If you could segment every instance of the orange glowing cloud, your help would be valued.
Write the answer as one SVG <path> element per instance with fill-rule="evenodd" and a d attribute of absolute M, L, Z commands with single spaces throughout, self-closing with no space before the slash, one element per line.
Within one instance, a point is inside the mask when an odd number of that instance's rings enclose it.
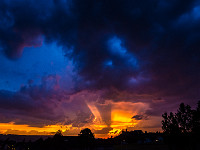
<path fill-rule="evenodd" d="M 145 112 L 149 107 L 149 105 L 145 103 L 140 102 L 136 103 L 123 101 L 121 102 L 115 102 L 111 100 L 107 100 L 103 104 L 95 102 L 86 102 L 88 107 L 93 115 L 94 115 L 94 118 L 92 122 L 88 122 L 88 123 L 81 127 L 74 127 L 72 124 L 68 125 L 62 125 L 58 124 L 54 125 L 50 125 L 42 127 L 33 127 L 26 125 L 18 125 L 13 122 L 9 123 L 0 123 L 0 133 L 3 134 L 8 134 L 41 135 L 52 135 L 58 130 L 62 130 L 64 135 L 77 135 L 79 134 L 81 129 L 85 128 L 89 128 L 95 133 L 95 137 L 100 138 L 105 138 L 110 136 L 114 136 L 118 135 L 121 131 L 123 129 L 134 129 L 139 126 L 144 126 L 144 124 L 140 123 L 145 121 L 141 120 L 133 119 L 132 117 L 136 115 L 144 114 Z"/>
<path fill-rule="evenodd" d="M 23 135 L 21 134 L 26 135 L 50 135 L 54 134 L 57 130 L 62 130 L 63 132 L 71 127 L 71 125 L 67 126 L 53 125 L 46 126 L 41 128 L 37 127 L 31 127 L 27 125 L 17 125 L 13 123 L 15 122 L 12 122 L 8 123 L 0 123 L 0 134 L 15 134 L 19 135 L 17 134 Z"/>
<path fill-rule="evenodd" d="M 149 107 L 149 105 L 145 103 L 121 102 L 115 102 L 111 100 L 109 100 L 104 103 L 105 104 L 95 104 L 95 102 L 89 103 L 87 103 L 88 106 L 95 117 L 94 121 L 94 125 L 92 125 L 90 126 L 96 130 L 101 130 L 105 128 L 109 128 L 111 129 L 108 134 L 109 135 L 115 135 L 119 134 L 122 129 L 125 129 L 129 127 L 135 127 L 141 120 L 132 119 L 133 116 L 136 115 L 145 113 L 145 112 Z M 100 109 L 99 106 L 103 107 L 105 109 Z M 109 115 L 107 116 L 107 118 L 105 114 Z M 109 111 L 108 109 L 109 107 L 110 109 Z M 107 109 L 107 113 L 105 110 Z M 109 119 L 110 117 L 110 121 Z"/>

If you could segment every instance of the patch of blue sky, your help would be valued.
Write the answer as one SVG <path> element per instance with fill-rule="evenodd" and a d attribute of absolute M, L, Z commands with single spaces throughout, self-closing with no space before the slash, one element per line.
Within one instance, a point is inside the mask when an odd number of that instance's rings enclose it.
<path fill-rule="evenodd" d="M 44 76 L 53 75 L 57 75 L 61 76 L 61 80 L 65 80 L 65 84 L 66 82 L 68 83 L 66 88 L 71 88 L 69 87 L 73 85 L 72 77 L 73 73 L 73 66 L 72 62 L 67 59 L 68 58 L 64 56 L 64 51 L 63 53 L 62 47 L 57 46 L 56 42 L 51 44 L 43 44 L 43 46 L 34 48 L 35 47 L 25 48 L 24 47 L 23 55 L 17 60 L 11 60 L 5 57 L 2 51 L 1 50 L 0 57 L 0 90 L 6 90 L 15 91 L 19 90 L 19 89 L 21 85 L 26 85 L 30 79 L 33 80 L 33 85 L 37 85 L 41 84 L 41 80 Z"/>

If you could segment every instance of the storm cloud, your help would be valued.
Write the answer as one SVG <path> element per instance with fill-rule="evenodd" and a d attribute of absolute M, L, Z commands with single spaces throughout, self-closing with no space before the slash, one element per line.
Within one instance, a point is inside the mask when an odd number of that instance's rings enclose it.
<path fill-rule="evenodd" d="M 2 0 L 0 3 L 0 49 L 5 55 L 9 59 L 14 61 L 22 56 L 25 47 L 38 47 L 45 43 L 50 43 L 54 42 L 61 46 L 67 58 L 72 61 L 77 77 L 74 78 L 73 94 L 83 91 L 91 91 L 93 94 L 96 91 L 103 91 L 101 103 L 104 104 L 106 99 L 111 99 L 114 101 L 128 101 L 137 102 L 141 101 L 150 105 L 146 115 L 160 116 L 166 110 L 174 110 L 181 101 L 194 105 L 199 100 L 200 96 L 200 13 L 200 0 L 169 0 L 147 0 L 143 1 L 139 0 L 55 0 L 31 0 L 27 1 L 23 0 L 16 1 L 8 0 Z M 45 100 L 48 99 L 48 104 L 44 106 L 46 112 L 52 112 L 51 107 L 56 106 L 59 101 L 59 95 L 66 95 L 66 91 L 59 93 L 54 90 L 50 96 L 57 95 L 56 98 L 51 101 L 49 94 L 45 94 L 46 91 L 40 90 L 34 95 L 35 88 L 30 90 L 25 89 L 16 94 L 5 91 L 0 92 L 1 111 L 6 108 L 14 110 L 20 108 L 23 104 L 25 108 L 31 108 L 38 103 L 46 104 Z M 65 121 L 76 126 L 90 122 L 94 117 L 85 103 L 78 99 L 77 102 L 83 103 L 84 109 L 84 114 L 79 113 L 75 114 L 78 119 Z M 66 120 L 66 115 L 61 117 L 56 115 L 66 114 L 60 111 L 46 120 Z M 144 117 L 135 115 L 135 119 L 142 120 Z M 13 105 L 8 105 L 12 99 L 14 101 Z M 28 91 L 34 92 L 27 94 Z M 95 97 L 94 102 L 98 99 Z M 30 110 L 23 110 L 30 112 Z"/>

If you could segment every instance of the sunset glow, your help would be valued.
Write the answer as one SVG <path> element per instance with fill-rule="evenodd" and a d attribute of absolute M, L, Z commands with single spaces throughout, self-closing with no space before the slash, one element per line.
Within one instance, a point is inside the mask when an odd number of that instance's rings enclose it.
<path fill-rule="evenodd" d="M 94 118 L 93 123 L 87 124 L 85 126 L 78 128 L 71 125 L 52 125 L 41 127 L 33 127 L 26 125 L 17 125 L 13 122 L 9 123 L 0 123 L 0 133 L 3 134 L 10 134 L 31 135 L 53 135 L 58 130 L 62 130 L 63 134 L 66 135 L 78 135 L 81 129 L 86 128 L 91 128 L 93 132 L 97 132 L 97 134 L 95 134 L 97 138 L 101 137 L 105 138 L 106 137 L 115 136 L 119 134 L 122 130 L 127 128 L 130 127 L 134 128 L 135 124 L 136 126 L 140 120 L 136 120 L 132 118 L 133 116 L 137 114 L 142 113 L 148 108 L 148 105 L 143 103 L 120 102 L 114 102 L 110 100 L 103 104 L 103 107 L 105 109 L 97 109 L 98 105 L 102 105 L 102 104 L 94 104 L 96 103 L 90 104 L 88 102 L 88 106 L 91 111 L 95 117 Z M 102 112 L 100 112 L 105 110 L 106 109 L 111 112 L 111 116 L 110 121 L 108 116 L 101 116 Z M 102 134 L 98 134 L 98 130 L 99 131 L 106 128 L 110 128 L 106 133 L 102 132 Z"/>
<path fill-rule="evenodd" d="M 0 134 L 51 135 L 55 134 L 57 130 L 62 130 L 63 135 L 78 135 L 82 129 L 89 128 L 98 137 L 106 138 L 119 135 L 124 130 L 139 130 L 155 132 L 162 131 L 162 114 L 166 112 L 176 112 L 180 102 L 195 107 L 200 97 L 200 32 L 200 4 L 198 0 L 184 1 L 148 0 L 144 2 L 131 0 L 105 0 L 101 1 L 87 0 L 0 0 Z"/>
<path fill-rule="evenodd" d="M 27 125 L 17 125 L 12 122 L 10 123 L 0 123 L 0 134 L 8 134 L 25 135 L 51 135 L 56 134 L 54 133 L 58 130 L 62 130 L 63 132 L 71 127 L 72 126 L 62 126 L 62 127 L 58 125 L 51 125 L 40 128 L 36 127 L 31 127 Z"/>

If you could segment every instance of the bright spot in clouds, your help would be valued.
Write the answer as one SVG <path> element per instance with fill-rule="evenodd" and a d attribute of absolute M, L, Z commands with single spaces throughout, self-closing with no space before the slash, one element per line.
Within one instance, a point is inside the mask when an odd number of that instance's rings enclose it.
<path fill-rule="evenodd" d="M 95 134 L 95 137 L 102 137 L 104 138 L 110 136 L 115 136 L 119 134 L 122 129 L 130 128 L 131 127 L 132 128 L 140 122 L 140 120 L 136 120 L 132 119 L 133 116 L 137 114 L 143 114 L 145 110 L 149 109 L 148 108 L 148 104 L 143 103 L 121 102 L 115 102 L 111 100 L 107 100 L 104 104 L 100 104 L 92 102 L 93 103 L 87 103 L 88 106 L 91 111 L 91 112 L 95 117 L 92 123 L 85 124 L 84 126 L 80 127 L 73 127 L 72 124 L 67 125 L 59 124 L 52 125 L 41 127 L 33 127 L 26 125 L 17 125 L 12 122 L 8 123 L 0 123 L 0 133 L 3 134 L 17 134 L 34 135 L 32 134 L 41 135 L 50 135 L 54 134 L 58 129 L 62 130 L 64 135 L 77 135 L 80 131 L 82 129 L 87 127 L 91 129 Z M 107 115 L 101 116 L 104 112 L 106 108 L 109 109 L 108 112 L 111 111 L 111 116 L 110 120 L 108 120 L 110 116 L 104 116 Z M 102 132 L 101 134 L 98 134 L 98 132 L 107 128 L 106 132 Z M 98 105 L 104 105 L 102 109 L 98 109 Z M 112 107 L 107 107 L 107 106 L 111 106 Z"/>

